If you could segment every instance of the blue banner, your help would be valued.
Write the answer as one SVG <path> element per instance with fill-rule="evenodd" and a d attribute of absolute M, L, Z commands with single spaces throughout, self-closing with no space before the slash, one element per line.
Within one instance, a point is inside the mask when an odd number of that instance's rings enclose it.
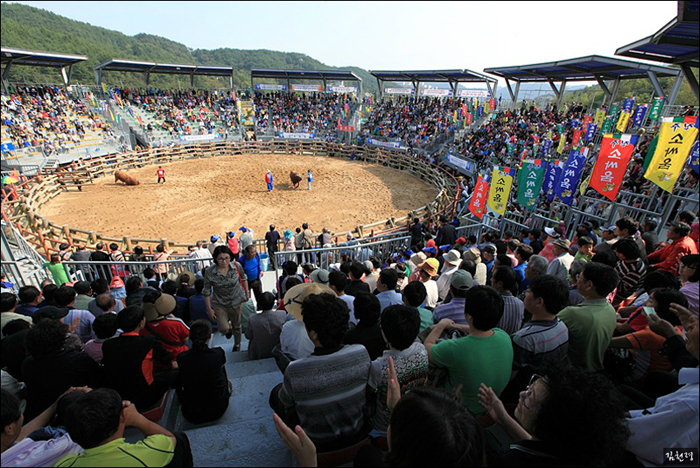
<path fill-rule="evenodd" d="M 545 139 L 543 143 L 542 149 L 542 153 L 544 157 L 548 156 L 550 152 L 552 144 L 552 140 L 550 139 Z"/>
<path fill-rule="evenodd" d="M 594 137 L 597 129 L 598 124 L 594 122 L 590 122 L 588 126 L 586 134 L 584 139 L 588 142 L 592 140 L 593 140 Z"/>
<path fill-rule="evenodd" d="M 557 182 L 562 171 L 562 167 L 560 161 L 549 161 L 546 170 L 546 172 L 543 186 L 547 197 L 551 202 L 554 197 L 554 193 Z"/>
<path fill-rule="evenodd" d="M 642 126 L 643 121 L 647 111 L 647 104 L 643 104 L 638 106 L 637 107 L 634 114 L 633 121 L 633 126 L 638 127 Z"/>
<path fill-rule="evenodd" d="M 14 151 L 16 149 L 13 143 L 11 142 L 7 142 L 9 143 L 2 143 L 0 146 L 0 152 L 2 152 L 2 153 Z"/>
<path fill-rule="evenodd" d="M 696 172 L 700 173 L 700 157 L 699 144 L 698 140 L 696 140 L 692 149 L 691 149 L 688 161 L 688 167 L 692 170 Z"/>
<path fill-rule="evenodd" d="M 586 150 L 579 147 L 574 147 L 571 152 L 566 164 L 556 185 L 554 193 L 564 204 L 571 205 L 577 189 L 586 159 Z"/>
<path fill-rule="evenodd" d="M 623 112 L 631 112 L 634 105 L 635 99 L 636 98 L 627 98 L 624 100 L 623 107 Z"/>

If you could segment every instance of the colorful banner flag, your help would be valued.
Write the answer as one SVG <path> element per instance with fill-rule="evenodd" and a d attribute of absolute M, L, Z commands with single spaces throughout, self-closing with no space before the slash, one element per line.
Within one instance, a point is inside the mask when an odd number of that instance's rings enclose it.
<path fill-rule="evenodd" d="M 612 129 L 612 124 L 613 126 L 615 116 L 611 114 L 605 118 L 604 122 L 601 129 L 601 133 L 604 134 L 609 133 Z"/>
<path fill-rule="evenodd" d="M 594 122 L 600 127 L 603 123 L 606 116 L 606 112 L 601 109 L 597 109 L 599 110 L 596 110 Z"/>
<path fill-rule="evenodd" d="M 472 118 L 472 113 L 467 113 L 466 122 L 467 120 L 467 125 L 471 125 L 473 117 Z"/>
<path fill-rule="evenodd" d="M 581 135 L 581 129 L 577 129 L 573 131 L 572 146 L 578 146 Z"/>
<path fill-rule="evenodd" d="M 479 175 L 469 206 L 470 212 L 480 219 L 483 217 L 489 190 L 489 183 L 487 179 Z"/>
<path fill-rule="evenodd" d="M 620 102 L 612 104 L 612 105 L 609 112 L 609 116 L 612 116 L 613 118 L 617 118 L 617 116 L 620 111 Z"/>
<path fill-rule="evenodd" d="M 635 109 L 633 121 L 633 126 L 637 127 L 641 127 L 648 108 L 648 104 L 640 104 L 642 105 L 638 105 L 636 109 Z"/>
<path fill-rule="evenodd" d="M 554 193 L 565 204 L 570 205 L 573 201 L 574 195 L 578 186 L 585 162 L 587 154 L 587 148 L 583 148 L 573 147 L 557 184 Z"/>
<path fill-rule="evenodd" d="M 545 139 L 545 140 L 542 147 L 542 153 L 544 157 L 548 156 L 551 150 L 552 144 L 552 140 L 550 139 Z"/>
<path fill-rule="evenodd" d="M 664 105 L 664 98 L 659 97 L 655 97 L 651 108 L 650 113 L 649 120 L 655 122 L 659 120 L 661 113 L 661 111 Z"/>
<path fill-rule="evenodd" d="M 595 136 L 596 131 L 598 126 L 597 122 L 592 122 L 594 123 L 589 124 L 588 129 L 587 127 L 585 138 L 584 138 L 586 142 L 588 142 L 592 141 Z"/>
<path fill-rule="evenodd" d="M 625 112 L 631 113 L 634 106 L 635 100 L 634 96 L 631 98 L 626 98 L 624 101 L 622 110 Z"/>
<path fill-rule="evenodd" d="M 626 171 L 635 148 L 638 138 L 637 136 L 628 134 L 620 135 L 606 134 L 602 141 L 599 155 L 591 175 L 590 183 L 590 187 L 612 201 L 615 200 L 624 179 Z"/>
<path fill-rule="evenodd" d="M 647 149 L 647 153 L 643 165 L 645 172 L 648 168 L 654 155 L 659 139 L 658 133 L 652 140 Z"/>
<path fill-rule="evenodd" d="M 544 187 L 545 193 L 548 199 L 552 201 L 554 197 L 554 193 L 556 186 L 558 180 L 561 174 L 563 166 L 563 162 L 556 160 L 548 163 L 545 175 L 544 183 Z"/>
<path fill-rule="evenodd" d="M 626 129 L 631 115 L 630 112 L 624 111 L 620 114 L 620 115 L 619 119 L 617 123 L 616 128 L 619 132 L 624 132 Z"/>
<path fill-rule="evenodd" d="M 560 137 L 559 143 L 556 152 L 562 155 L 566 144 L 566 138 L 564 134 L 561 134 Z"/>
<path fill-rule="evenodd" d="M 698 116 L 663 118 L 659 137 L 659 141 L 650 164 L 645 174 L 645 178 L 653 182 L 664 190 L 671 192 L 684 166 L 698 133 L 697 122 Z"/>
<path fill-rule="evenodd" d="M 696 172 L 700 173 L 700 156 L 699 143 L 697 139 L 690 153 L 689 159 L 687 164 L 690 169 Z"/>
<path fill-rule="evenodd" d="M 579 188 L 579 190 L 580 196 L 584 196 L 588 187 L 590 183 L 592 174 L 589 174 L 586 178 L 581 184 Z"/>
<path fill-rule="evenodd" d="M 527 209 L 533 210 L 536 206 L 538 197 L 543 183 L 545 171 L 544 161 L 540 160 L 524 161 L 522 169 L 518 172 L 518 188 L 517 199 L 519 204 Z"/>
<path fill-rule="evenodd" d="M 501 170 L 497 166 L 492 173 L 492 181 L 487 204 L 493 211 L 498 213 L 502 216 L 504 216 L 513 182 L 513 178 L 511 174 L 511 170 L 508 168 Z"/>

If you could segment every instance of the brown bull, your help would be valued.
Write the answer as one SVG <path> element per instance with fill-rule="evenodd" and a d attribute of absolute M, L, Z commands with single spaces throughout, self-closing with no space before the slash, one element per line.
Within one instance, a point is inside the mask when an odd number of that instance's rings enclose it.
<path fill-rule="evenodd" d="M 114 173 L 115 179 L 115 183 L 120 181 L 125 183 L 127 185 L 131 186 L 135 186 L 140 184 L 140 182 L 130 175 L 123 171 L 117 171 Z"/>
<path fill-rule="evenodd" d="M 299 184 L 302 179 L 300 175 L 293 171 L 290 172 L 290 177 L 292 185 L 294 188 L 298 188 Z"/>

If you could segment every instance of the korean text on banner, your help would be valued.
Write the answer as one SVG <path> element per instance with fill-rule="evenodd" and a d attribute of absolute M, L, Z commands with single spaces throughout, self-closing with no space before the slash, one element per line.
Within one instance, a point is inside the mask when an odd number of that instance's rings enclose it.
<path fill-rule="evenodd" d="M 633 125 L 636 127 L 641 127 L 648 108 L 647 104 L 640 104 L 642 105 L 638 105 L 635 111 L 633 121 Z"/>
<path fill-rule="evenodd" d="M 612 201 L 615 200 L 622 184 L 628 165 L 633 153 L 638 137 L 630 134 L 620 135 L 606 134 L 602 141 L 599 155 L 591 175 L 590 183 L 590 187 Z"/>
<path fill-rule="evenodd" d="M 577 146 L 579 143 L 581 135 L 581 129 L 575 129 L 573 133 L 572 146 Z"/>
<path fill-rule="evenodd" d="M 500 168 L 495 168 L 492 174 L 491 188 L 490 189 L 487 205 L 495 212 L 499 213 L 502 217 L 505 213 L 513 181 L 513 178 L 510 174 L 510 169 L 506 168 L 504 170 L 500 170 Z"/>
<path fill-rule="evenodd" d="M 655 97 L 650 111 L 649 120 L 655 122 L 659 120 L 661 113 L 661 111 L 664 105 L 664 99 L 660 97 Z"/>
<path fill-rule="evenodd" d="M 587 154 L 587 148 L 573 148 L 567 160 L 567 162 L 562 172 L 554 192 L 564 204 L 570 205 L 573 201 L 574 196 L 580 180 Z"/>
<path fill-rule="evenodd" d="M 524 207 L 531 210 L 535 208 L 537 204 L 537 199 L 541 189 L 543 182 L 545 170 L 544 161 L 538 160 L 532 161 L 525 161 L 522 168 L 518 174 L 518 188 L 517 199 L 519 204 Z"/>
<path fill-rule="evenodd" d="M 560 161 L 556 160 L 548 163 L 545 175 L 544 189 L 547 197 L 551 202 L 554 197 L 554 192 L 561 173 L 564 164 Z"/>
<path fill-rule="evenodd" d="M 489 190 L 489 181 L 480 175 L 479 175 L 469 206 L 470 212 L 480 219 L 483 217 L 486 204 L 486 200 Z"/>
<path fill-rule="evenodd" d="M 561 134 L 560 137 L 559 143 L 556 152 L 562 155 L 566 144 L 566 138 L 564 134 Z"/>
<path fill-rule="evenodd" d="M 684 166 L 694 142 L 698 135 L 697 116 L 663 118 L 659 136 L 659 140 L 654 155 L 645 174 L 645 178 L 651 181 L 664 190 L 671 192 Z"/>
<path fill-rule="evenodd" d="M 626 111 L 623 111 L 620 115 L 619 119 L 617 123 L 616 128 L 619 132 L 623 132 L 626 130 L 630 117 L 630 113 Z"/>
<path fill-rule="evenodd" d="M 595 113 L 595 117 L 594 122 L 599 126 L 601 126 L 606 116 L 606 112 L 604 110 L 598 109 Z"/>
<path fill-rule="evenodd" d="M 598 125 L 596 122 L 592 122 L 594 123 L 590 123 L 586 131 L 585 140 L 587 142 L 589 142 L 594 138 Z"/>

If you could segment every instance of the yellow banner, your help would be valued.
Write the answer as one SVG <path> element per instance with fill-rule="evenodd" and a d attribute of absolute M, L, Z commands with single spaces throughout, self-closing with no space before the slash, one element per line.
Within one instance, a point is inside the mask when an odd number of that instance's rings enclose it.
<path fill-rule="evenodd" d="M 605 118 L 606 112 L 603 110 L 598 109 L 600 110 L 596 110 L 594 122 L 596 122 L 597 123 L 599 128 L 601 127 L 603 122 Z"/>
<path fill-rule="evenodd" d="M 668 192 L 672 192 L 673 187 L 682 171 L 690 151 L 698 134 L 698 130 L 695 124 L 697 117 L 680 117 L 663 119 L 656 149 L 644 177 Z"/>
<path fill-rule="evenodd" d="M 509 172 L 500 171 L 497 167 L 493 172 L 487 205 L 489 207 L 494 211 L 504 216 L 513 182 L 513 177 L 509 175 L 510 169 L 504 169 Z"/>
<path fill-rule="evenodd" d="M 561 134 L 560 136 L 560 140 L 557 148 L 557 152 L 560 154 L 563 154 L 563 151 L 566 143 L 566 139 L 565 134 Z"/>
<path fill-rule="evenodd" d="M 619 132 L 625 132 L 625 131 L 627 127 L 630 116 L 630 112 L 622 112 L 617 123 L 616 127 Z"/>
<path fill-rule="evenodd" d="M 106 83 L 101 83 L 102 89 L 105 92 L 103 93 L 108 93 L 108 89 L 106 85 L 104 84 Z"/>
<path fill-rule="evenodd" d="M 488 101 L 484 103 L 484 111 L 485 113 L 489 113 L 490 109 L 490 105 Z"/>

